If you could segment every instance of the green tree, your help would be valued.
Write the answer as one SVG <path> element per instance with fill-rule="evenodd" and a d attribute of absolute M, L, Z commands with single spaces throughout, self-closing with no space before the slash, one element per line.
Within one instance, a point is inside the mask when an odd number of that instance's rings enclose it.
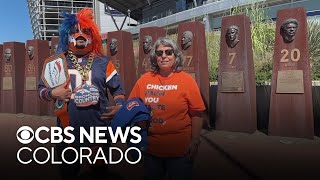
<path fill-rule="evenodd" d="M 235 7 L 230 10 L 230 15 L 238 15 L 243 14 L 249 17 L 251 22 L 251 34 L 253 53 L 253 57 L 255 66 L 256 84 L 261 85 L 270 83 L 272 76 L 272 60 L 273 48 L 275 40 L 275 25 L 271 18 L 266 13 L 267 8 L 264 3 L 260 3 L 253 1 L 249 6 L 239 7 Z"/>
<path fill-rule="evenodd" d="M 218 32 L 207 32 L 206 35 L 206 43 L 208 54 L 208 59 L 209 77 L 210 81 L 217 81 L 218 75 L 218 69 L 220 50 L 220 31 Z"/>
<path fill-rule="evenodd" d="M 312 77 L 313 80 L 320 80 L 320 19 L 318 18 L 311 18 L 307 20 L 308 24 L 308 32 L 309 48 L 309 52 L 311 65 Z"/>

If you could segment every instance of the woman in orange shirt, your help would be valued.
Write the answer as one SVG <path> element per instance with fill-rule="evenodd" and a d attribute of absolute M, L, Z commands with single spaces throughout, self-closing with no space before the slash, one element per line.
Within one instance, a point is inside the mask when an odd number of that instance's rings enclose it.
<path fill-rule="evenodd" d="M 145 74 L 137 81 L 128 99 L 138 97 L 142 99 L 144 103 L 150 106 L 152 110 L 152 119 L 148 134 L 148 145 L 147 152 L 144 159 L 146 175 L 146 179 L 159 179 L 163 180 L 167 173 L 171 179 L 191 179 L 192 175 L 193 161 L 200 143 L 200 134 L 203 120 L 201 115 L 205 108 L 198 86 L 193 78 L 188 74 L 182 71 L 183 63 L 183 56 L 176 44 L 168 38 L 159 38 L 155 43 L 153 48 L 150 53 L 150 61 L 152 71 Z"/>

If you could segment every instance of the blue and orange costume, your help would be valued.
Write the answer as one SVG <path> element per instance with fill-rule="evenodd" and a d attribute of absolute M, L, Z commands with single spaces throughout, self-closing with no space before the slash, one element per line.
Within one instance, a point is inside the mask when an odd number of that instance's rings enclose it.
<path fill-rule="evenodd" d="M 101 119 L 101 115 L 106 112 L 106 107 L 110 106 L 107 92 L 108 88 L 116 105 L 124 104 L 125 96 L 119 76 L 114 66 L 109 58 L 103 55 L 101 39 L 98 28 L 93 19 L 92 10 L 88 8 L 84 8 L 76 14 L 63 13 L 64 20 L 60 26 L 59 31 L 59 43 L 56 55 L 65 56 L 67 69 L 69 77 L 66 88 L 71 89 L 72 95 L 68 102 L 61 102 L 64 106 L 63 110 L 59 107 L 57 111 L 57 122 L 60 127 L 71 126 L 75 128 L 73 132 L 76 138 L 75 143 L 71 145 L 76 147 L 85 146 L 97 146 L 90 144 L 79 144 L 79 128 L 84 127 L 89 132 L 89 127 L 105 126 L 109 126 L 110 122 Z M 80 168 L 80 164 L 72 165 L 63 164 L 61 169 L 63 179 L 78 179 Z M 54 88 L 49 87 L 42 79 L 38 86 L 39 97 L 43 100 L 48 101 L 56 101 L 52 96 L 52 91 Z M 70 145 L 62 144 L 58 146 L 58 155 L 66 147 Z M 54 73 L 61 71 L 61 66 L 57 65 Z M 82 41 L 82 46 L 78 45 L 78 40 Z M 57 79 L 59 76 L 56 75 L 52 77 Z M 59 101 L 56 105 L 59 106 Z"/>

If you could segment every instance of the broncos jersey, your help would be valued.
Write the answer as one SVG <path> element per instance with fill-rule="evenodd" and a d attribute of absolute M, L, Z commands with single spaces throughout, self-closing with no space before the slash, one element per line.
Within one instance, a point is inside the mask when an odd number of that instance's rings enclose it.
<path fill-rule="evenodd" d="M 112 96 L 120 95 L 124 95 L 124 90 L 123 90 L 120 78 L 115 68 L 110 59 L 104 56 L 94 57 L 91 69 L 89 72 L 89 78 L 85 83 L 89 85 L 94 85 L 98 89 L 99 93 L 99 100 L 97 104 L 85 107 L 77 107 L 74 101 L 74 93 L 75 88 L 83 84 L 82 78 L 80 74 L 77 70 L 73 68 L 71 60 L 67 57 L 68 72 L 70 76 L 70 83 L 69 87 L 73 93 L 67 107 L 68 111 L 69 119 L 69 125 L 75 128 L 75 132 L 80 127 L 85 127 L 88 131 L 90 127 L 110 125 L 105 121 L 100 119 L 101 114 L 105 112 L 108 105 L 107 89 L 109 89 Z M 38 86 L 38 92 L 41 99 L 48 101 L 52 100 L 50 89 L 47 88 L 41 79 Z M 78 60 L 79 64 L 85 66 L 88 61 L 88 55 Z M 59 119 L 58 120 L 58 125 L 62 126 Z"/>

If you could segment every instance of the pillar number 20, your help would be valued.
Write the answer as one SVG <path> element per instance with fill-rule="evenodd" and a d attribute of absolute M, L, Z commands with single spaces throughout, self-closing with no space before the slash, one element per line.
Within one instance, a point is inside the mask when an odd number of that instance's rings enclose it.
<path fill-rule="evenodd" d="M 295 48 L 290 51 L 286 49 L 282 49 L 281 52 L 282 55 L 283 53 L 282 59 L 281 57 L 280 62 L 289 62 L 289 58 L 294 62 L 298 62 L 300 59 L 301 54 L 299 49 Z"/>

